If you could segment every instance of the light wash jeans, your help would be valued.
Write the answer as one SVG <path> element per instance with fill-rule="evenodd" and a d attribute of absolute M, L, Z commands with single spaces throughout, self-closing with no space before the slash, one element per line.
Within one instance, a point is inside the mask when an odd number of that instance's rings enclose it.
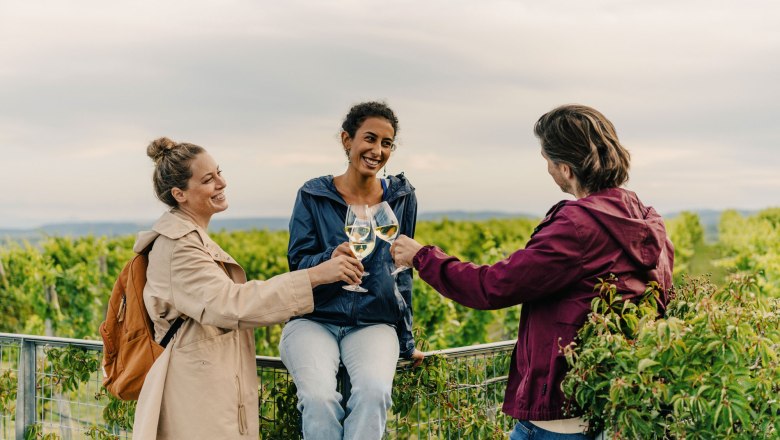
<path fill-rule="evenodd" d="M 585 434 L 577 433 L 569 434 L 557 433 L 545 430 L 527 421 L 519 421 L 511 432 L 509 438 L 511 440 L 588 440 L 594 438 Z"/>
<path fill-rule="evenodd" d="M 396 330 L 391 326 L 384 324 L 365 326 L 339 326 L 320 323 L 306 319 L 296 319 L 287 323 L 283 330 L 279 347 L 282 361 L 292 376 L 297 388 L 298 403 L 297 407 L 302 414 L 303 435 L 306 440 L 322 439 L 327 440 L 380 440 L 384 433 L 387 415 L 392 403 L 391 390 L 399 353 L 399 344 Z M 336 391 L 338 368 L 341 360 L 350 376 L 351 390 L 345 413 L 341 405 L 342 395 Z"/>

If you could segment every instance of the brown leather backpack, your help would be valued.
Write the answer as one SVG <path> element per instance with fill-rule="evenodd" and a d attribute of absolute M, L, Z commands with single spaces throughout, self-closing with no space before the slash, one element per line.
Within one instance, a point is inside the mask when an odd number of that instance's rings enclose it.
<path fill-rule="evenodd" d="M 99 328 L 104 345 L 103 376 L 103 386 L 113 395 L 122 400 L 134 400 L 138 399 L 145 377 L 154 362 L 181 325 L 185 319 L 180 317 L 174 322 L 159 345 L 155 342 L 153 325 L 144 305 L 143 292 L 146 281 L 146 271 L 148 264 L 148 253 L 151 245 L 141 253 L 136 255 L 128 262 L 120 273 L 110 297 L 105 320 Z"/>

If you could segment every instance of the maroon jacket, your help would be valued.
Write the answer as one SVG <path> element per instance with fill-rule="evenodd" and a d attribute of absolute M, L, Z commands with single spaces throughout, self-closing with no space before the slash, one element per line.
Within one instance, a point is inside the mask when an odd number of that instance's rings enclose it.
<path fill-rule="evenodd" d="M 665 291 L 660 306 L 665 309 L 672 280 L 673 246 L 667 237 L 663 221 L 653 208 L 644 206 L 633 192 L 612 187 L 575 201 L 563 201 L 554 206 L 533 233 L 525 249 L 518 250 L 504 260 L 492 265 L 477 266 L 447 255 L 438 247 L 426 246 L 413 259 L 421 278 L 446 297 L 466 306 L 477 309 L 496 309 L 522 304 L 517 344 L 512 359 L 503 409 L 505 413 L 519 420 L 552 420 L 570 417 L 561 410 L 566 403 L 560 385 L 568 368 L 559 347 L 571 342 L 585 322 L 598 278 L 616 274 L 618 292 L 627 300 L 643 293 L 649 281 L 658 281 Z"/>

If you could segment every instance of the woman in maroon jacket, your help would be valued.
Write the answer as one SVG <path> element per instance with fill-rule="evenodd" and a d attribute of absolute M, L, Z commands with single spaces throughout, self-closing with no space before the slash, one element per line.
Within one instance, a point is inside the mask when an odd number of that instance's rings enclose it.
<path fill-rule="evenodd" d="M 643 293 L 648 282 L 657 281 L 664 290 L 659 307 L 666 308 L 668 290 L 672 284 L 673 247 L 667 236 L 662 219 L 653 208 L 644 206 L 634 192 L 619 188 L 628 180 L 630 154 L 620 144 L 612 123 L 594 108 L 578 105 L 565 105 L 548 112 L 536 122 L 535 129 L 549 173 L 561 190 L 574 196 L 576 200 L 562 201 L 552 207 L 532 235 L 526 246 L 496 264 L 479 266 L 448 255 L 436 247 L 422 245 L 410 238 L 401 236 L 391 250 L 397 265 L 413 265 L 419 272 L 420 277 L 445 296 L 474 309 L 497 309 L 522 304 L 518 338 L 510 369 L 503 411 L 519 421 L 509 439 L 585 439 L 587 427 L 581 418 L 573 418 L 563 411 L 566 401 L 560 387 L 568 367 L 560 348 L 573 340 L 589 313 L 597 278 L 615 274 L 617 290 L 628 300 Z"/>

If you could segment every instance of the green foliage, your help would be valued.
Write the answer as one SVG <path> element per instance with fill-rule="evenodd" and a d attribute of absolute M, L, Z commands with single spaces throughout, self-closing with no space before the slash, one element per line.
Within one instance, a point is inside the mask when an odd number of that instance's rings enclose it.
<path fill-rule="evenodd" d="M 764 278 L 759 278 L 759 286 L 761 294 L 780 298 L 780 208 L 770 208 L 762 211 L 752 217 L 744 217 L 735 211 L 728 211 L 723 213 L 719 226 L 719 244 L 723 257 L 717 264 L 743 274 L 760 272 L 764 274 Z"/>
<path fill-rule="evenodd" d="M 697 249 L 701 249 L 704 244 L 704 231 L 699 218 L 696 214 L 685 211 L 677 216 L 666 221 L 667 232 L 671 240 L 675 247 L 675 257 L 674 272 L 675 282 L 679 282 L 683 274 L 689 274 L 691 262 L 695 255 Z"/>
<path fill-rule="evenodd" d="M 14 414 L 16 406 L 17 384 L 17 379 L 15 371 L 11 370 L 7 370 L 0 374 L 0 417 L 9 414 Z"/>
<path fill-rule="evenodd" d="M 24 440 L 59 440 L 62 438 L 60 436 L 54 433 L 44 433 L 42 427 L 40 423 L 28 426 L 25 431 Z"/>
<path fill-rule="evenodd" d="M 50 318 L 56 314 L 54 308 L 40 298 L 44 296 L 45 286 L 51 285 L 56 275 L 43 254 L 27 244 L 23 246 L 16 244 L 12 244 L 0 252 L 0 265 L 3 269 L 0 284 L 0 331 L 7 332 L 25 332 L 40 335 L 43 331 L 43 319 Z M 34 315 L 39 318 L 29 322 Z M 39 327 L 33 325 L 38 323 Z"/>
<path fill-rule="evenodd" d="M 41 376 L 39 380 L 38 389 L 45 393 L 51 392 L 76 394 L 79 390 L 80 386 L 90 380 L 100 367 L 101 353 L 73 345 L 69 345 L 61 348 L 48 347 L 44 350 L 47 359 L 46 368 L 48 374 Z M 123 401 L 115 398 L 101 386 L 99 391 L 94 397 L 96 401 L 105 402 L 102 413 L 105 426 L 94 425 L 84 434 L 91 438 L 103 440 L 118 438 L 108 429 L 130 431 L 132 428 L 137 401 Z M 51 381 L 51 383 L 43 383 L 43 381 Z"/>
<path fill-rule="evenodd" d="M 119 436 L 111 433 L 104 428 L 94 425 L 85 431 L 85 436 L 92 439 L 97 440 L 119 440 Z"/>
<path fill-rule="evenodd" d="M 722 215 L 718 244 L 705 244 L 700 221 L 688 212 L 666 223 L 676 249 L 676 294 L 663 319 L 658 319 L 654 302 L 657 286 L 649 286 L 644 299 L 636 304 L 624 302 L 608 278 L 599 283 L 600 296 L 592 303 L 594 311 L 580 334 L 579 345 L 564 348 L 573 368 L 563 386 L 572 399 L 571 413 L 582 407 L 594 430 L 604 426 L 614 438 L 758 438 L 778 436 L 779 428 L 778 323 L 780 288 L 780 209 L 774 208 L 746 218 L 733 211 Z M 9 244 L 0 249 L 0 331 L 44 334 L 47 324 L 56 336 L 95 338 L 115 278 L 132 253 L 133 237 L 71 239 L 52 237 L 43 239 L 37 248 L 26 244 Z M 458 438 L 498 438 L 503 416 L 476 404 L 487 392 L 504 394 L 492 384 L 509 371 L 508 356 L 483 361 L 492 365 L 458 364 L 439 356 L 431 356 L 422 367 L 397 373 L 393 398 L 399 439 L 411 436 L 411 426 L 436 418 L 432 436 Z M 473 311 L 445 299 L 418 278 L 414 280 L 415 327 L 425 335 L 431 346 L 418 346 L 425 351 L 516 338 L 520 307 L 496 311 Z M 481 264 L 495 263 L 524 246 L 537 222 L 528 220 L 496 220 L 480 222 L 443 221 L 418 223 L 416 236 L 420 242 L 435 244 L 459 258 Z M 245 268 L 249 279 L 264 279 L 286 272 L 287 232 L 249 231 L 215 233 L 211 236 Z M 260 400 L 277 406 L 273 414 L 269 405 L 261 406 L 260 427 L 262 438 L 289 438 L 295 436 L 300 426 L 293 383 L 261 377 Z M 44 392 L 74 393 L 99 367 L 99 359 L 77 348 L 46 350 L 51 384 L 38 384 Z M 105 425 L 92 427 L 85 435 L 97 439 L 116 438 L 115 432 L 132 428 L 136 402 L 121 402 L 101 391 L 94 398 L 105 404 L 103 411 Z M 13 413 L 16 390 L 16 376 L 11 370 L 0 373 L 0 411 Z M 281 325 L 257 330 L 258 354 L 276 355 Z M 721 289 L 700 278 L 685 278 L 714 269 L 735 274 Z M 25 438 L 58 438 L 32 426 Z M 463 389 L 464 383 L 478 383 L 482 386 Z M 442 408 L 441 413 L 433 414 L 431 408 Z"/>
<path fill-rule="evenodd" d="M 678 216 L 667 220 L 666 225 L 669 236 L 675 247 L 674 276 L 674 284 L 681 284 L 686 277 L 708 275 L 710 279 L 719 284 L 724 282 L 729 270 L 717 262 L 722 257 L 722 247 L 717 243 L 707 242 L 702 225 L 697 215 L 689 212 L 683 212 Z"/>
<path fill-rule="evenodd" d="M 497 376 L 504 376 L 508 367 L 509 355 L 505 353 L 494 358 L 483 358 L 467 361 L 449 359 L 440 355 L 428 356 L 420 367 L 406 369 L 396 374 L 393 386 L 393 411 L 400 419 L 394 427 L 397 438 L 417 438 L 412 436 L 418 425 L 428 425 L 428 432 L 436 438 L 502 439 L 506 437 L 504 430 L 505 423 L 504 416 L 496 412 L 496 401 L 491 401 L 488 405 L 489 398 L 504 395 L 494 393 L 491 384 Z"/>
<path fill-rule="evenodd" d="M 93 373 L 98 370 L 100 365 L 99 352 L 92 351 L 85 348 L 73 345 L 69 345 L 62 348 L 47 348 L 45 352 L 51 372 L 55 382 L 59 387 L 62 392 L 74 391 L 77 390 L 80 384 L 89 380 Z"/>
<path fill-rule="evenodd" d="M 34 334 L 45 334 L 47 322 L 55 336 L 98 339 L 97 327 L 104 316 L 105 305 L 116 276 L 132 254 L 133 236 L 119 238 L 91 237 L 78 238 L 46 237 L 36 249 L 28 244 L 9 244 L 0 249 L 0 331 Z M 696 215 L 687 212 L 667 222 L 668 231 L 675 245 L 675 281 L 679 284 L 685 275 L 711 274 L 719 282 L 726 270 L 748 272 L 763 271 L 766 279 L 760 282 L 761 292 L 771 296 L 780 295 L 780 208 L 764 210 L 756 216 L 745 218 L 733 211 L 724 213 L 721 221 L 718 245 L 705 244 L 701 223 Z M 495 311 L 477 311 L 466 308 L 444 298 L 419 279 L 415 279 L 413 301 L 416 325 L 423 329 L 434 349 L 515 338 L 519 316 L 519 307 Z M 477 221 L 420 222 L 417 227 L 418 241 L 437 245 L 459 258 L 479 264 L 495 263 L 524 246 L 537 222 L 525 219 Z M 212 233 L 213 238 L 245 268 L 249 279 L 265 279 L 287 271 L 286 250 L 289 234 L 285 231 L 254 230 L 250 231 Z M 276 356 L 282 325 L 256 330 L 257 354 Z"/>
<path fill-rule="evenodd" d="M 113 239 L 87 237 L 76 239 L 49 236 L 40 243 L 40 248 L 34 248 L 27 243 L 21 244 L 11 243 L 0 251 L 0 331 L 39 334 L 47 333 L 47 323 L 52 335 L 81 338 L 98 338 L 97 327 L 104 316 L 104 306 L 117 275 L 132 253 L 132 237 Z"/>
<path fill-rule="evenodd" d="M 301 426 L 301 416 L 297 408 L 297 388 L 292 380 L 276 382 L 261 379 L 259 397 L 261 402 L 270 402 L 269 406 L 260 404 L 260 439 L 293 439 L 300 438 Z"/>
<path fill-rule="evenodd" d="M 133 426 L 137 401 L 133 400 L 129 401 L 124 401 L 116 398 L 108 392 L 101 386 L 100 391 L 95 395 L 95 399 L 100 401 L 108 398 L 108 401 L 104 407 L 102 413 L 103 419 L 107 426 L 115 430 L 120 430 L 131 431 Z"/>
<path fill-rule="evenodd" d="M 573 344 L 564 348 L 571 369 L 562 385 L 565 393 L 573 399 L 572 413 L 582 409 L 593 430 L 605 429 L 612 438 L 680 438 L 693 439 L 732 438 L 737 439 L 776 438 L 780 431 L 780 300 L 761 297 L 757 277 L 735 277 L 725 288 L 719 289 L 703 279 L 693 279 L 678 288 L 664 318 L 656 319 L 657 285 L 651 284 L 643 298 L 636 304 L 621 299 L 610 279 L 602 281 L 596 287 L 600 294 L 592 303 L 593 312 L 579 334 L 579 345 Z"/>

